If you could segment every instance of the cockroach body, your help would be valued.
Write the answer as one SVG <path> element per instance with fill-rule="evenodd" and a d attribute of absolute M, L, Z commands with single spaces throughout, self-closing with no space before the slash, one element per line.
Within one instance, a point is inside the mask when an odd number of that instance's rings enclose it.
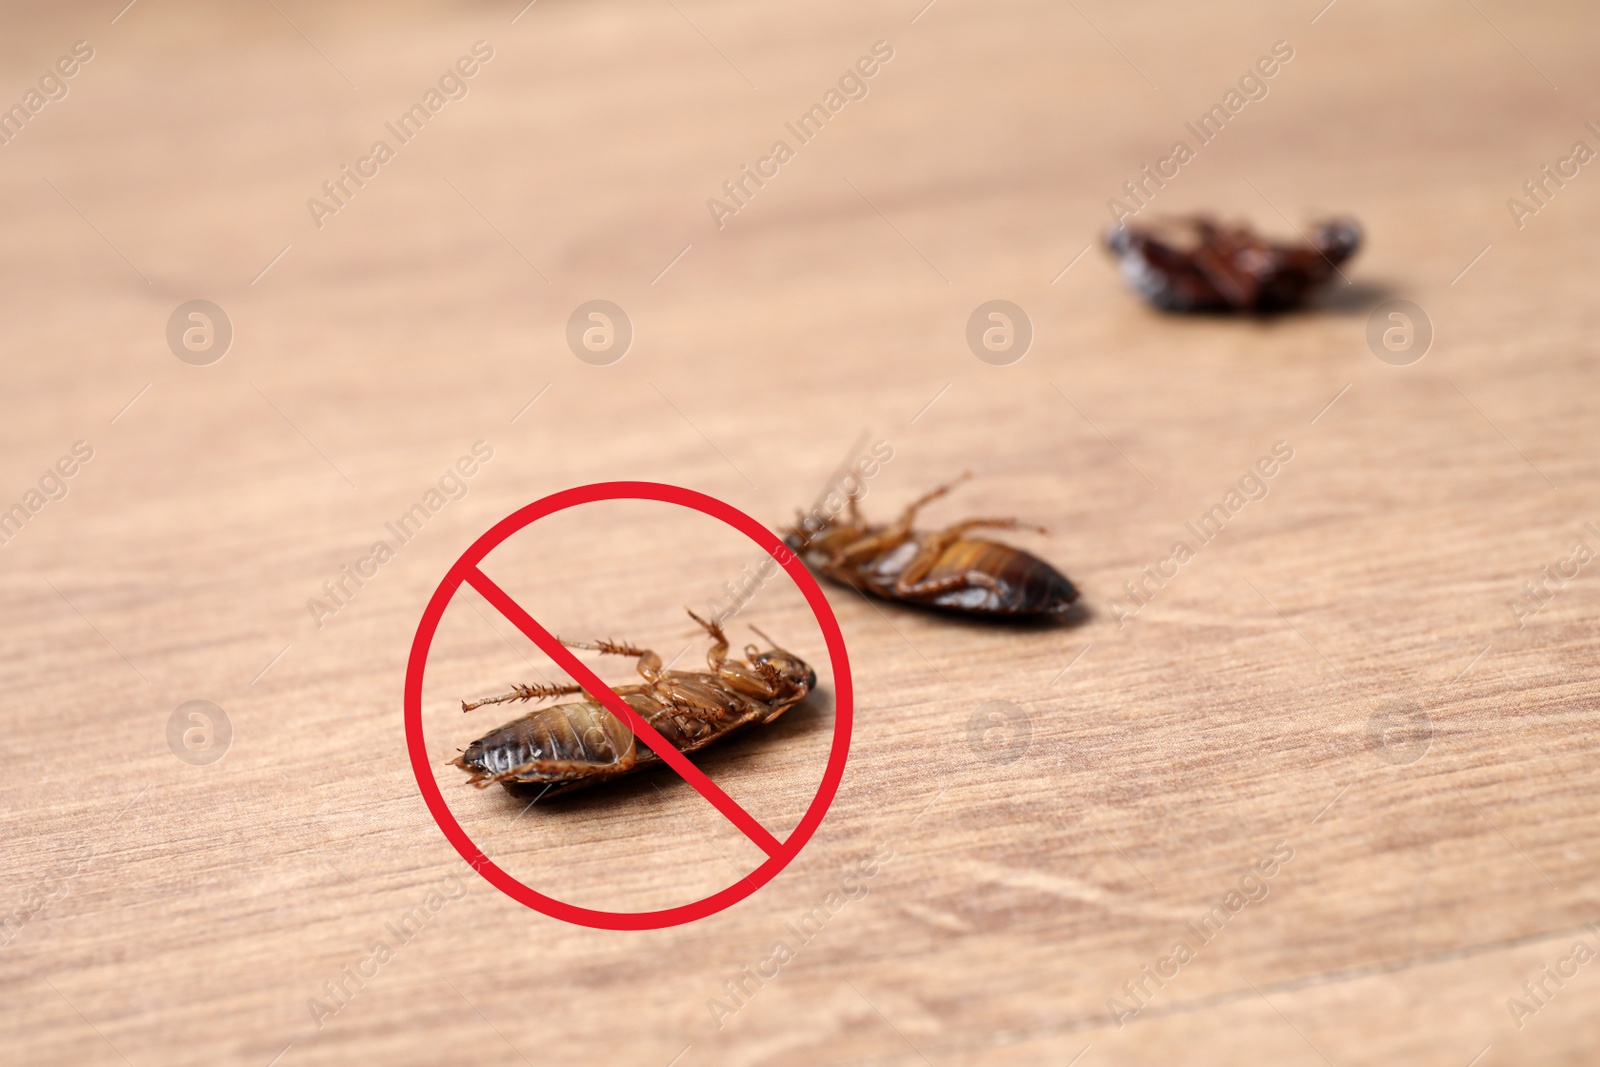
<path fill-rule="evenodd" d="M 854 494 L 850 495 L 845 517 L 802 516 L 785 534 L 785 543 L 814 569 L 831 579 L 886 599 L 971 615 L 1020 619 L 1055 616 L 1069 612 L 1079 593 L 1072 583 L 1049 564 L 1024 551 L 1001 543 L 967 536 L 973 529 L 1036 529 L 1009 518 L 968 519 L 934 532 L 916 532 L 912 524 L 920 508 L 946 494 L 965 476 L 933 491 L 908 506 L 892 526 L 869 524 L 861 519 Z"/>
<path fill-rule="evenodd" d="M 709 671 L 664 671 L 658 653 L 618 641 L 561 642 L 570 647 L 634 657 L 645 683 L 613 687 L 613 691 L 680 752 L 692 753 L 750 725 L 771 722 L 804 699 L 816 685 L 815 671 L 800 658 L 776 646 L 764 652 L 747 644 L 742 661 L 728 658 L 728 639 L 719 624 L 689 613 L 714 639 L 707 655 Z M 497 783 L 507 787 L 546 784 L 544 795 L 554 795 L 615 778 L 662 762 L 650 747 L 639 744 L 627 726 L 600 703 L 591 699 L 539 708 L 501 726 L 471 743 L 452 763 L 470 774 L 469 783 L 481 788 Z M 488 704 L 541 700 L 584 690 L 570 683 L 555 685 L 515 685 L 509 693 L 461 705 L 464 712 Z"/>
<path fill-rule="evenodd" d="M 1362 234 L 1358 224 L 1348 219 L 1334 219 L 1314 225 L 1306 243 L 1270 242 L 1243 224 L 1224 226 L 1203 215 L 1159 221 L 1143 227 L 1122 222 L 1107 229 L 1104 243 L 1117 258 L 1123 279 L 1152 305 L 1173 312 L 1274 312 L 1300 307 L 1359 249 Z"/>

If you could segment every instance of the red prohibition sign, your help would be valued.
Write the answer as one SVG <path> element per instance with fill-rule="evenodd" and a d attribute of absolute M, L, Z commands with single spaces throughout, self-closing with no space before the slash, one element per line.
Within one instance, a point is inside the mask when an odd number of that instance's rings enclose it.
<path fill-rule="evenodd" d="M 814 577 L 772 531 L 726 502 L 685 488 L 653 482 L 605 482 L 563 490 L 519 509 L 486 532 L 452 565 L 425 608 L 410 653 L 404 689 L 404 724 L 409 755 L 422 797 L 440 829 L 462 857 L 492 885 L 530 908 L 575 924 L 601 929 L 638 930 L 671 927 L 705 917 L 737 903 L 767 883 L 797 855 L 822 821 L 839 787 L 847 757 L 853 719 L 853 692 L 846 649 L 838 622 Z M 816 796 L 788 838 L 779 841 L 681 754 L 478 567 L 487 554 L 517 532 L 543 517 L 581 504 L 618 499 L 647 500 L 680 505 L 717 519 L 746 535 L 775 558 L 797 584 L 818 620 L 829 652 L 836 695 L 835 728 L 829 758 Z M 599 701 L 765 852 L 769 859 L 731 886 L 691 904 L 650 912 L 617 912 L 584 908 L 540 894 L 502 870 L 472 842 L 447 805 L 430 767 L 421 722 L 421 690 L 431 643 L 446 607 L 463 584 L 471 585 L 595 699 Z"/>

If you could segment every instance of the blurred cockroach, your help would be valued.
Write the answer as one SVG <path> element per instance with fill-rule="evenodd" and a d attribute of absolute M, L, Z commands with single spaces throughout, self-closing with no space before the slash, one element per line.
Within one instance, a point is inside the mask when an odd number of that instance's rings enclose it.
<path fill-rule="evenodd" d="M 770 722 L 803 700 L 816 685 L 816 673 L 807 663 L 760 635 L 774 646 L 765 653 L 747 644 L 742 661 L 728 658 L 728 639 L 719 623 L 702 619 L 691 610 L 689 614 L 714 639 L 707 655 L 709 671 L 664 671 L 658 653 L 618 641 L 561 642 L 569 647 L 634 657 L 645 683 L 613 687 L 613 691 L 679 751 L 690 754 L 746 726 Z M 542 707 L 503 725 L 471 743 L 452 763 L 471 774 L 470 783 L 482 788 L 498 782 L 507 787 L 545 783 L 550 796 L 627 774 L 662 761 L 651 748 L 639 745 L 628 727 L 600 703 L 589 697 L 583 701 Z M 461 704 L 464 712 L 489 704 L 528 701 L 584 692 L 578 684 L 514 685 L 509 693 Z"/>
<path fill-rule="evenodd" d="M 964 474 L 954 482 L 938 488 L 907 506 L 892 526 L 873 525 L 862 521 L 854 492 L 849 496 L 846 517 L 825 516 L 815 509 L 786 531 L 784 542 L 810 566 L 830 578 L 886 599 L 981 616 L 1023 618 L 1066 614 L 1079 594 L 1071 582 L 1047 563 L 1019 549 L 991 541 L 968 537 L 967 532 L 979 528 L 1043 530 L 1009 518 L 972 518 L 933 532 L 917 532 L 911 527 L 919 509 L 942 496 L 970 475 Z"/>
<path fill-rule="evenodd" d="M 1287 243 L 1266 240 L 1244 224 L 1224 226 L 1203 215 L 1157 221 L 1144 227 L 1122 222 L 1107 229 L 1104 243 L 1117 258 L 1123 279 L 1151 304 L 1171 312 L 1270 312 L 1300 307 L 1338 271 L 1338 266 L 1353 256 L 1361 243 L 1361 228 L 1352 220 L 1336 219 L 1316 224 L 1305 242 Z"/>

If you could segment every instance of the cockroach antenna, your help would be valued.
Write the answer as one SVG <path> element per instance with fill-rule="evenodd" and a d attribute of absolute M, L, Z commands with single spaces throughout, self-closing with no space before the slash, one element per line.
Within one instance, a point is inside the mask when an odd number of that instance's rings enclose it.
<path fill-rule="evenodd" d="M 823 506 L 829 494 L 837 485 L 851 465 L 870 435 L 870 429 L 864 429 L 840 464 L 831 472 L 809 510 L 796 509 L 796 520 L 790 530 L 798 539 L 800 550 L 810 545 L 812 537 L 830 525 L 832 516 L 824 517 Z M 856 511 L 855 500 L 852 495 L 850 507 L 854 519 Z"/>
<path fill-rule="evenodd" d="M 788 651 L 780 646 L 760 629 L 752 624 L 749 628 L 769 644 L 773 650 L 786 653 Z"/>
<path fill-rule="evenodd" d="M 853 444 L 847 454 L 831 473 L 812 505 L 810 513 L 814 515 L 819 512 L 827 496 L 842 478 L 845 471 L 851 466 L 870 435 L 870 429 L 864 429 Z"/>

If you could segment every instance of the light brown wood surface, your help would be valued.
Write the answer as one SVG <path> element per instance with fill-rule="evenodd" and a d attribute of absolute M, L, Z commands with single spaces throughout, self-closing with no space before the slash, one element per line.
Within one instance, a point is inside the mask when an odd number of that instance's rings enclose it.
<path fill-rule="evenodd" d="M 1521 624 L 1508 604 L 1583 541 L 1600 550 L 1595 284 L 1600 172 L 1587 164 L 1518 228 L 1506 203 L 1600 121 L 1594 10 L 1578 3 L 1113 4 L 561 2 L 442 5 L 111 3 L 11 6 L 0 39 L 0 105 L 17 101 L 80 39 L 95 55 L 0 153 L 5 379 L 0 409 L 0 507 L 15 504 L 80 440 L 94 456 L 0 551 L 3 667 L 0 1037 L 6 1062 L 97 1064 L 1053 1064 L 1590 1064 L 1600 1055 L 1600 962 L 1530 1002 L 1523 986 L 1600 936 L 1596 715 L 1600 573 L 1591 562 Z M 814 840 L 771 884 L 713 918 L 654 932 L 591 931 L 528 910 L 473 874 L 428 815 L 408 759 L 400 705 L 407 654 L 425 603 L 453 560 L 496 520 L 553 490 L 606 479 L 664 480 L 715 495 L 774 526 L 807 503 L 863 433 L 893 447 L 864 503 L 879 518 L 964 469 L 975 477 L 926 520 L 1012 514 L 1051 530 L 1012 537 L 1073 576 L 1091 612 L 1078 626 L 1017 630 L 950 621 L 827 589 L 848 643 L 857 707 L 843 786 Z M 453 813 L 506 870 L 537 890 L 592 908 L 669 908 L 729 885 L 760 860 L 755 846 L 669 771 L 532 811 L 442 762 L 501 717 L 455 703 L 555 669 L 483 601 L 464 593 L 444 616 L 423 691 L 427 757 Z M 1282 234 L 1323 212 L 1359 217 L 1368 242 L 1317 311 L 1264 321 L 1162 318 L 1126 292 L 1094 242 L 1123 183 L 1157 160 L 1279 40 L 1294 58 L 1153 200 L 1149 213 L 1211 209 Z M 637 503 L 573 512 L 505 545 L 485 567 L 557 633 L 638 640 L 694 663 L 703 645 L 685 616 L 758 559 L 750 544 L 695 517 Z M 814 795 L 835 721 L 831 670 L 819 695 L 779 724 L 704 756 L 704 770 L 780 837 Z M 306 205 L 479 40 L 494 58 L 319 229 Z M 308 605 L 481 440 L 494 457 L 321 627 Z M 1108 606 L 1281 440 L 1294 458 L 1131 619 Z M 1124 1026 L 1108 1005 L 1277 848 L 1293 858 Z M 1391 297 L 1420 304 L 1437 334 L 1421 362 L 1393 367 L 1367 349 L 1368 313 Z M 573 308 L 600 297 L 626 308 L 636 337 L 614 366 L 580 363 L 563 338 Z M 1037 334 L 1021 362 L 992 367 L 966 348 L 968 315 L 995 297 L 1021 304 Z M 236 334 L 220 363 L 191 367 L 167 349 L 167 318 L 193 297 L 221 304 Z M 219 704 L 234 734 L 220 761 L 193 766 L 168 747 L 168 718 L 190 699 Z M 821 661 L 820 634 L 786 578 L 766 585 L 739 616 Z M 894 54 L 810 144 L 784 131 L 880 40 Z M 719 230 L 705 202 L 782 137 L 795 155 Z M 1006 738 L 968 730 L 981 705 L 1000 699 L 1027 714 L 1026 751 L 1010 764 L 983 758 Z M 1369 723 L 1399 700 L 1432 724 L 1426 754 L 1372 745 Z M 730 1018 L 713 1004 L 781 939 L 797 953 Z M 383 941 L 387 959 L 335 1014 L 326 989 Z M 858 894 L 802 946 L 787 927 L 850 887 Z M 865 857 L 892 854 L 867 881 L 843 879 Z M 421 908 L 427 920 L 404 944 L 391 929 Z"/>

